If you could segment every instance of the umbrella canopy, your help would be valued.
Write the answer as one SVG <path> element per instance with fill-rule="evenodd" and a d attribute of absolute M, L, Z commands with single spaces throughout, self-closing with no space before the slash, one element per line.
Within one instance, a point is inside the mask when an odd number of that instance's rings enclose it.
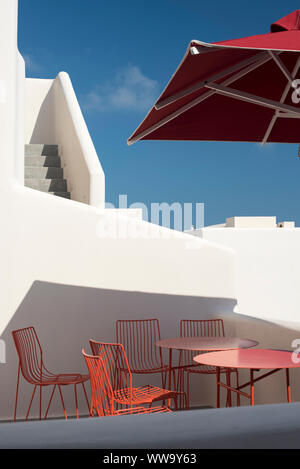
<path fill-rule="evenodd" d="M 215 43 L 206 43 L 194 40 L 190 43 L 186 53 L 177 70 L 153 108 L 128 140 L 128 144 L 147 139 L 156 140 L 189 140 L 267 142 L 300 143 L 300 83 L 297 79 L 300 73 L 300 9 L 271 24 L 270 33 Z"/>

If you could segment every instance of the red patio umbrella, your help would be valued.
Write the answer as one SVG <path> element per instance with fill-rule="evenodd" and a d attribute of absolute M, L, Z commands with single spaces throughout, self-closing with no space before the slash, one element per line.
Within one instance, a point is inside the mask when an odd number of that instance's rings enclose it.
<path fill-rule="evenodd" d="M 215 43 L 206 43 L 194 40 L 190 44 L 184 57 L 177 70 L 153 108 L 128 140 L 128 145 L 140 140 L 193 140 L 300 143 L 300 83 L 297 79 L 300 66 L 300 9 L 272 24 L 270 33 Z"/>

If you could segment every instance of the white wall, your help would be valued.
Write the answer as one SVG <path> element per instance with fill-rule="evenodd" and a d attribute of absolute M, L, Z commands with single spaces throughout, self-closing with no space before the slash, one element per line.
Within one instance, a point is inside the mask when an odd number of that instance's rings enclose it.
<path fill-rule="evenodd" d="M 158 317 L 161 323 L 161 330 L 164 337 L 178 334 L 179 319 L 183 317 L 202 317 L 231 314 L 236 303 L 234 283 L 235 262 L 233 250 L 142 222 L 135 214 L 131 217 L 124 215 L 124 211 L 106 210 L 53 196 L 24 187 L 18 171 L 24 163 L 24 115 L 23 102 L 25 90 L 24 65 L 17 51 L 17 0 L 0 0 L 0 58 L 4 66 L 1 78 L 6 88 L 6 101 L 0 104 L 0 143 L 1 147 L 0 204 L 2 221 L 0 239 L 1 252 L 0 275 L 2 291 L 0 298 L 0 334 L 6 345 L 7 364 L 0 364 L 0 419 L 12 419 L 17 372 L 17 358 L 11 335 L 11 330 L 30 325 L 35 325 L 45 351 L 44 358 L 49 369 L 59 372 L 87 372 L 81 353 L 82 346 L 88 348 L 88 339 L 115 340 L 115 321 L 120 318 L 135 318 Z M 62 146 L 62 155 L 65 156 L 65 144 L 51 139 L 58 135 L 56 125 L 46 125 L 50 113 L 62 109 L 66 118 L 72 117 L 70 136 L 75 138 L 84 153 L 94 156 L 82 123 L 80 132 L 77 126 L 80 119 L 65 75 L 60 75 L 55 82 L 26 81 L 25 135 L 37 143 L 57 143 Z M 22 381 L 18 417 L 24 416 L 32 388 Z M 74 397 L 71 389 L 63 389 L 68 411 L 74 411 Z M 203 392 L 207 394 L 203 401 L 213 403 L 214 399 L 210 388 L 203 386 L 197 396 L 200 401 Z M 119 239 L 114 237 L 112 229 L 117 226 L 123 234 L 128 227 L 133 237 Z M 52 415 L 62 415 L 58 399 L 53 402 Z M 137 236 L 144 230 L 151 228 L 152 238 Z M 84 402 L 80 394 L 80 410 L 86 413 Z M 40 134 L 44 139 L 48 135 L 49 141 L 38 142 Z M 44 404 L 49 393 L 47 389 L 44 396 Z M 37 415 L 36 403 L 32 415 Z"/>
<path fill-rule="evenodd" d="M 127 217 L 122 213 L 59 198 L 23 187 L 20 175 L 24 157 L 23 123 L 24 65 L 17 51 L 17 0 L 1 0 L 0 35 L 1 78 L 6 91 L 6 99 L 0 105 L 0 141 L 1 149 L 0 198 L 2 222 L 1 229 L 1 253 L 0 276 L 2 291 L 0 298 L 0 333 L 7 346 L 7 365 L 0 364 L 0 418 L 8 419 L 12 417 L 17 367 L 17 359 L 11 337 L 12 329 L 35 324 L 45 350 L 45 359 L 50 369 L 61 371 L 86 371 L 81 355 L 81 347 L 88 347 L 89 338 L 114 340 L 114 322 L 119 318 L 136 318 L 159 317 L 163 337 L 178 335 L 179 319 L 187 318 L 225 317 L 227 334 L 257 338 L 263 347 L 290 348 L 291 340 L 298 337 L 300 330 L 298 316 L 300 301 L 297 281 L 299 277 L 299 230 L 279 230 L 204 229 L 200 240 L 180 233 L 170 239 L 170 231 L 155 226 L 152 238 L 115 238 L 111 230 L 119 223 L 122 229 L 129 227 L 136 233 L 151 226 L 135 217 Z M 84 125 L 79 117 L 67 77 L 63 73 L 52 84 L 27 81 L 26 128 L 25 134 L 37 139 L 35 143 L 59 143 L 65 158 L 64 142 L 51 140 L 56 134 L 56 121 L 46 127 L 44 117 L 61 109 L 70 117 L 70 146 L 74 138 L 82 148 L 87 163 L 86 152 L 94 158 Z M 279 402 L 285 399 L 282 376 L 277 375 L 255 386 L 257 402 Z M 197 377 L 192 378 L 192 402 L 215 405 L 215 377 Z M 23 383 L 19 416 L 23 416 L 30 396 L 30 387 Z M 299 376 L 294 372 L 292 378 L 295 399 L 300 400 Z M 69 410 L 73 410 L 73 396 L 65 390 Z M 60 413 L 59 401 L 54 401 L 53 414 Z M 50 141 L 38 142 L 38 135 L 47 135 Z M 27 121 L 30 103 L 32 103 L 32 117 Z M 238 270 L 236 275 L 234 250 L 237 254 Z M 81 399 L 81 411 L 85 412 L 84 403 Z M 237 297 L 240 304 L 234 313 Z M 31 92 L 37 101 L 29 99 Z M 81 131 L 86 136 L 80 139 Z"/>
<path fill-rule="evenodd" d="M 0 156 L 1 160 L 1 175 L 6 175 L 2 179 L 1 189 L 5 186 L 11 184 L 13 178 L 16 178 L 17 168 L 18 138 L 16 140 L 16 135 L 21 122 L 16 121 L 17 107 L 19 116 L 21 112 L 21 98 L 20 93 L 16 93 L 19 86 L 17 69 L 21 67 L 20 62 L 20 58 L 17 52 L 17 23 L 16 19 L 17 13 L 17 0 L 1 0 L 0 31 L 0 48 L 1 66 L 0 70 L 1 90 L 0 110 L 1 148 Z"/>
<path fill-rule="evenodd" d="M 235 305 L 234 278 L 234 256 L 232 252 L 196 238 L 194 245 L 185 245 L 189 235 L 178 234 L 175 239 L 101 239 L 97 234 L 101 228 L 114 225 L 116 218 L 126 226 L 133 223 L 136 229 L 142 228 L 147 222 L 108 211 L 95 209 L 86 205 L 53 197 L 21 187 L 17 190 L 7 192 L 6 197 L 11 200 L 15 208 L 10 217 L 9 240 L 7 232 L 2 233 L 11 256 L 2 285 L 6 293 L 1 299 L 0 332 L 7 345 L 7 365 L 0 365 L 1 392 L 0 411 L 1 418 L 10 418 L 12 414 L 17 365 L 16 355 L 11 338 L 11 330 L 29 325 L 35 325 L 46 352 L 45 359 L 50 369 L 61 371 L 84 371 L 85 367 L 81 355 L 81 347 L 88 347 L 88 339 L 115 340 L 115 321 L 120 318 L 140 318 L 159 317 L 163 337 L 178 335 L 179 319 L 184 318 L 200 318 L 231 314 Z M 22 403 L 19 416 L 23 416 L 29 397 L 29 387 L 22 383 Z M 206 393 L 205 402 L 214 403 L 213 392 L 204 386 L 201 392 Z M 73 409 L 73 395 L 66 398 L 69 409 Z M 157 232 L 160 237 L 165 230 L 157 227 Z M 57 402 L 53 410 L 59 411 Z"/>
<path fill-rule="evenodd" d="M 25 118 L 25 143 L 58 144 L 64 172 L 64 176 L 67 180 L 68 189 L 71 193 L 72 200 L 82 202 L 99 208 L 104 207 L 105 199 L 105 177 L 92 141 L 83 117 L 70 79 L 67 73 L 61 71 L 55 80 L 34 79 L 26 78 Z"/>
<path fill-rule="evenodd" d="M 236 251 L 238 260 L 237 291 L 239 302 L 238 313 L 271 321 L 275 320 L 279 321 L 283 320 L 300 323 L 300 290 L 298 284 L 298 279 L 300 275 L 300 228 L 288 229 L 277 228 L 271 229 L 244 229 L 228 228 L 206 228 L 201 231 L 202 239 L 212 241 L 230 247 Z"/>
<path fill-rule="evenodd" d="M 26 78 L 25 83 L 25 144 L 33 143 L 56 144 L 54 129 L 54 108 L 53 85 L 54 80 L 50 79 L 38 79 Z"/>
<path fill-rule="evenodd" d="M 235 309 L 235 321 L 237 333 L 241 336 L 245 336 L 259 340 L 261 348 L 274 348 L 294 350 L 291 345 L 294 339 L 300 339 L 300 291 L 299 287 L 300 269 L 300 228 L 289 229 L 275 228 L 271 229 L 213 228 L 208 227 L 198 232 L 202 239 L 215 242 L 232 248 L 237 254 L 237 267 L 236 288 L 238 303 Z M 284 377 L 283 372 L 256 384 L 256 402 L 261 403 L 284 402 L 286 398 L 284 384 Z M 300 371 L 295 369 L 292 373 L 293 393 L 293 400 L 300 400 Z"/>

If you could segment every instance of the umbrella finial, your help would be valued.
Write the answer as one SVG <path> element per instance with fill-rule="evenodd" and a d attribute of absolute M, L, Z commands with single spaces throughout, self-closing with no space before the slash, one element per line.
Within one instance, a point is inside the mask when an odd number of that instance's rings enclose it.
<path fill-rule="evenodd" d="M 295 30 L 300 30 L 300 10 L 295 10 L 295 11 L 284 17 L 275 22 L 271 25 L 271 33 L 272 33 Z"/>

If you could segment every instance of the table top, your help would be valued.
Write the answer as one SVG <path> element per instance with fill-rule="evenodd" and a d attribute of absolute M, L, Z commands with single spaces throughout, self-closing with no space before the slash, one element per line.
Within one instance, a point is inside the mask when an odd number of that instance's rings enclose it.
<path fill-rule="evenodd" d="M 161 340 L 155 343 L 157 346 L 162 348 L 182 350 L 201 351 L 215 351 L 237 349 L 253 347 L 259 344 L 257 341 L 253 340 L 235 337 L 177 337 L 175 338 L 170 338 Z"/>
<path fill-rule="evenodd" d="M 231 350 L 208 353 L 195 356 L 194 361 L 201 364 L 219 367 L 234 368 L 257 369 L 263 369 L 300 368 L 300 354 L 295 354 L 297 360 L 293 361 L 293 356 L 294 352 L 278 350 L 262 349 L 242 349 L 238 350 Z M 295 362 L 299 360 L 299 364 Z"/>

